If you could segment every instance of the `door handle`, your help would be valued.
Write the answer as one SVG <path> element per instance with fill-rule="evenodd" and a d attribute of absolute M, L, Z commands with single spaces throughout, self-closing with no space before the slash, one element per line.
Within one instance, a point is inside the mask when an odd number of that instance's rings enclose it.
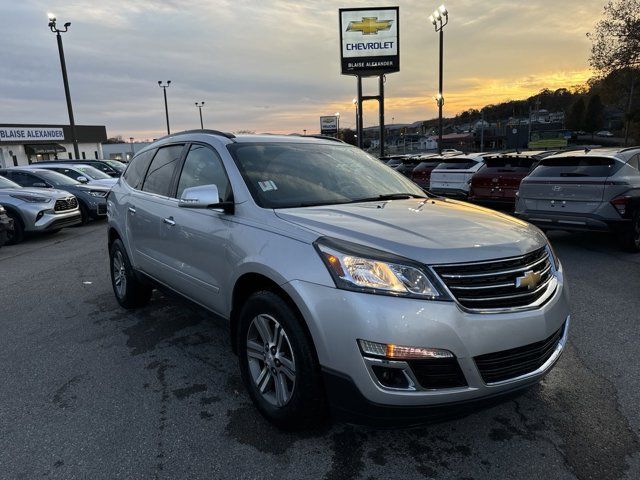
<path fill-rule="evenodd" d="M 128 207 L 128 209 L 129 213 L 134 214 L 136 213 L 136 209 L 132 207 Z"/>
<path fill-rule="evenodd" d="M 170 226 L 175 226 L 176 222 L 174 221 L 172 217 L 168 217 L 170 218 L 165 218 L 161 221 L 164 221 L 162 222 Z"/>

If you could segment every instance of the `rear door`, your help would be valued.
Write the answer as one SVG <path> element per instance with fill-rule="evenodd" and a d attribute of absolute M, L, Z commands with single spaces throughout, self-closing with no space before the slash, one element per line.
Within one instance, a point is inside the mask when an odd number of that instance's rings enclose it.
<path fill-rule="evenodd" d="M 519 194 L 527 210 L 550 211 L 556 211 L 560 213 L 592 213 L 596 211 L 603 200 L 607 178 L 616 172 L 622 164 L 614 159 L 605 157 L 575 156 L 544 159 L 521 184 Z"/>

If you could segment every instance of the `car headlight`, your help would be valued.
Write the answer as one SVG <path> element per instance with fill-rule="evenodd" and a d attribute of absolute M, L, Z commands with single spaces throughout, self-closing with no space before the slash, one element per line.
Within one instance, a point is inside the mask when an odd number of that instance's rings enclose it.
<path fill-rule="evenodd" d="M 25 194 L 11 194 L 10 196 L 17 199 L 27 202 L 32 203 L 47 203 L 51 201 L 51 198 L 41 196 Z"/>
<path fill-rule="evenodd" d="M 398 256 L 348 242 L 324 237 L 313 243 L 328 269 L 338 288 L 361 292 L 418 298 L 429 300 L 449 300 L 445 293 L 438 288 L 437 283 L 423 266 Z"/>
<path fill-rule="evenodd" d="M 107 193 L 108 192 L 100 191 L 90 191 L 89 194 L 94 197 L 98 197 L 102 198 L 106 197 Z"/>

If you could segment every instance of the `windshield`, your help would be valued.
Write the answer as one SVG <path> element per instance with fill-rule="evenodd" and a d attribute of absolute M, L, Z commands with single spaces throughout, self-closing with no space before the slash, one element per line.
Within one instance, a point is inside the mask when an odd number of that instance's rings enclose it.
<path fill-rule="evenodd" d="M 14 182 L 4 177 L 0 176 L 0 189 L 13 188 L 22 188 L 21 186 Z"/>
<path fill-rule="evenodd" d="M 228 147 L 256 203 L 263 208 L 286 208 L 306 206 L 350 203 L 362 200 L 370 201 L 379 197 L 397 194 L 426 197 L 423 191 L 409 180 L 381 163 L 373 157 L 356 148 L 345 145 L 305 144 L 291 143 L 234 143 Z"/>
<path fill-rule="evenodd" d="M 621 167 L 623 163 L 617 162 L 611 158 L 601 157 L 574 156 L 570 157 L 564 157 L 550 158 L 542 160 L 536 169 L 529 175 L 532 177 L 607 177 L 611 175 Z"/>
<path fill-rule="evenodd" d="M 104 160 L 104 164 L 105 163 L 115 170 L 121 173 L 125 170 L 126 166 L 122 163 L 114 160 Z"/>
<path fill-rule="evenodd" d="M 67 186 L 78 185 L 81 183 L 73 179 L 60 173 L 54 171 L 48 170 L 38 170 L 38 175 L 51 183 L 57 186 Z"/>
<path fill-rule="evenodd" d="M 83 173 L 83 174 L 91 179 L 95 180 L 106 179 L 112 178 L 108 175 L 93 167 L 89 166 L 84 166 L 80 166 L 74 167 L 79 171 Z"/>
<path fill-rule="evenodd" d="M 474 160 L 466 158 L 449 158 L 442 163 L 437 167 L 438 169 L 455 170 L 469 169 L 475 166 L 478 162 Z"/>

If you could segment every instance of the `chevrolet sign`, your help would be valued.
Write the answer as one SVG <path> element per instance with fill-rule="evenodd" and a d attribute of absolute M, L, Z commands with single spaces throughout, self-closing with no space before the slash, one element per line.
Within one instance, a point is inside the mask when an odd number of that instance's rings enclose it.
<path fill-rule="evenodd" d="M 339 9 L 340 22 L 341 56 L 342 74 L 366 76 L 372 76 L 399 71 L 399 7 L 382 7 L 378 8 L 363 8 Z"/>

